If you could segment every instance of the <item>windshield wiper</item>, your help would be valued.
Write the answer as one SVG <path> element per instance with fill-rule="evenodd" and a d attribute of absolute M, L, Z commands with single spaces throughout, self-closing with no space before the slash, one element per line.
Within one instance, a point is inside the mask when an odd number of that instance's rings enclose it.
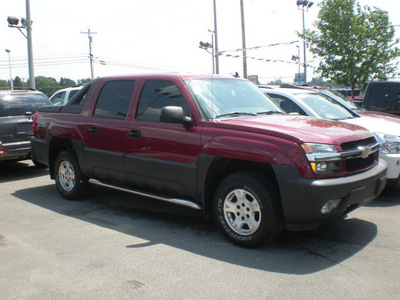
<path fill-rule="evenodd" d="M 218 115 L 217 114 L 216 118 L 220 118 L 232 116 L 232 117 L 237 116 L 245 115 L 246 116 L 254 116 L 258 115 L 254 113 L 242 112 L 232 112 L 230 113 Z"/>
<path fill-rule="evenodd" d="M 263 112 L 257 112 L 257 115 L 264 115 L 279 114 L 284 114 L 284 112 L 278 111 L 267 111 Z"/>

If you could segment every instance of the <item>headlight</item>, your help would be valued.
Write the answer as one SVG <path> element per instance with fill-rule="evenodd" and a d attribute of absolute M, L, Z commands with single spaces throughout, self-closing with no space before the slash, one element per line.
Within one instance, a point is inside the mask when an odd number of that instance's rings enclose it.
<path fill-rule="evenodd" d="M 310 143 L 306 143 L 301 145 L 306 154 L 315 153 L 336 153 L 337 151 L 336 149 L 333 145 L 323 144 Z"/>
<path fill-rule="evenodd" d="M 400 136 L 386 134 L 384 133 L 375 133 L 375 135 L 379 142 L 381 147 L 381 151 L 385 153 L 400 153 Z"/>
<path fill-rule="evenodd" d="M 333 145 L 323 144 L 309 143 L 300 144 L 305 153 L 310 163 L 312 169 L 314 173 L 318 175 L 339 173 L 341 170 L 341 163 L 340 156 L 336 149 Z"/>

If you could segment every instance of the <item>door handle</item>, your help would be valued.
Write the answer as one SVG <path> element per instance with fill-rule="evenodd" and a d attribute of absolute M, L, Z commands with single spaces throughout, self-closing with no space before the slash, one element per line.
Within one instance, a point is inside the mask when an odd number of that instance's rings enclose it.
<path fill-rule="evenodd" d="M 130 130 L 129 129 L 128 136 L 133 139 L 137 139 L 140 138 L 141 134 L 140 130 L 132 130 L 134 129 Z"/>
<path fill-rule="evenodd" d="M 88 130 L 89 133 L 92 134 L 97 134 L 98 130 L 98 127 L 96 126 L 90 126 Z"/>

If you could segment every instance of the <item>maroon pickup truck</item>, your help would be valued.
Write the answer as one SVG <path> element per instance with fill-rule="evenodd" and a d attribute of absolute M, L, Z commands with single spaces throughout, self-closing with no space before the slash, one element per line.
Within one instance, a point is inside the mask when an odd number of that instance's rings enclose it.
<path fill-rule="evenodd" d="M 137 75 L 101 78 L 89 83 L 65 106 L 41 107 L 33 119 L 34 137 L 32 141 L 33 161 L 47 165 L 59 191 L 65 198 L 73 200 L 84 197 L 93 184 L 117 189 L 202 210 L 206 218 L 213 216 L 216 223 L 231 241 L 244 247 L 253 247 L 263 242 L 272 242 L 285 230 L 302 230 L 314 228 L 332 219 L 345 216 L 350 211 L 373 200 L 380 194 L 386 183 L 386 164 L 378 159 L 378 143 L 371 132 L 357 126 L 339 122 L 286 114 L 248 80 L 213 76 L 173 75 Z"/>

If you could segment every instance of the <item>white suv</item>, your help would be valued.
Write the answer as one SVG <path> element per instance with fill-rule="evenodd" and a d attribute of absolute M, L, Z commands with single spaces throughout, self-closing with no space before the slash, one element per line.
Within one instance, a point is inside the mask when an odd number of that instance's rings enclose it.
<path fill-rule="evenodd" d="M 77 87 L 73 87 L 62 89 L 54 93 L 50 98 L 50 103 L 51 101 L 53 105 L 65 105 L 71 98 L 74 95 L 83 87 L 81 86 Z"/>

